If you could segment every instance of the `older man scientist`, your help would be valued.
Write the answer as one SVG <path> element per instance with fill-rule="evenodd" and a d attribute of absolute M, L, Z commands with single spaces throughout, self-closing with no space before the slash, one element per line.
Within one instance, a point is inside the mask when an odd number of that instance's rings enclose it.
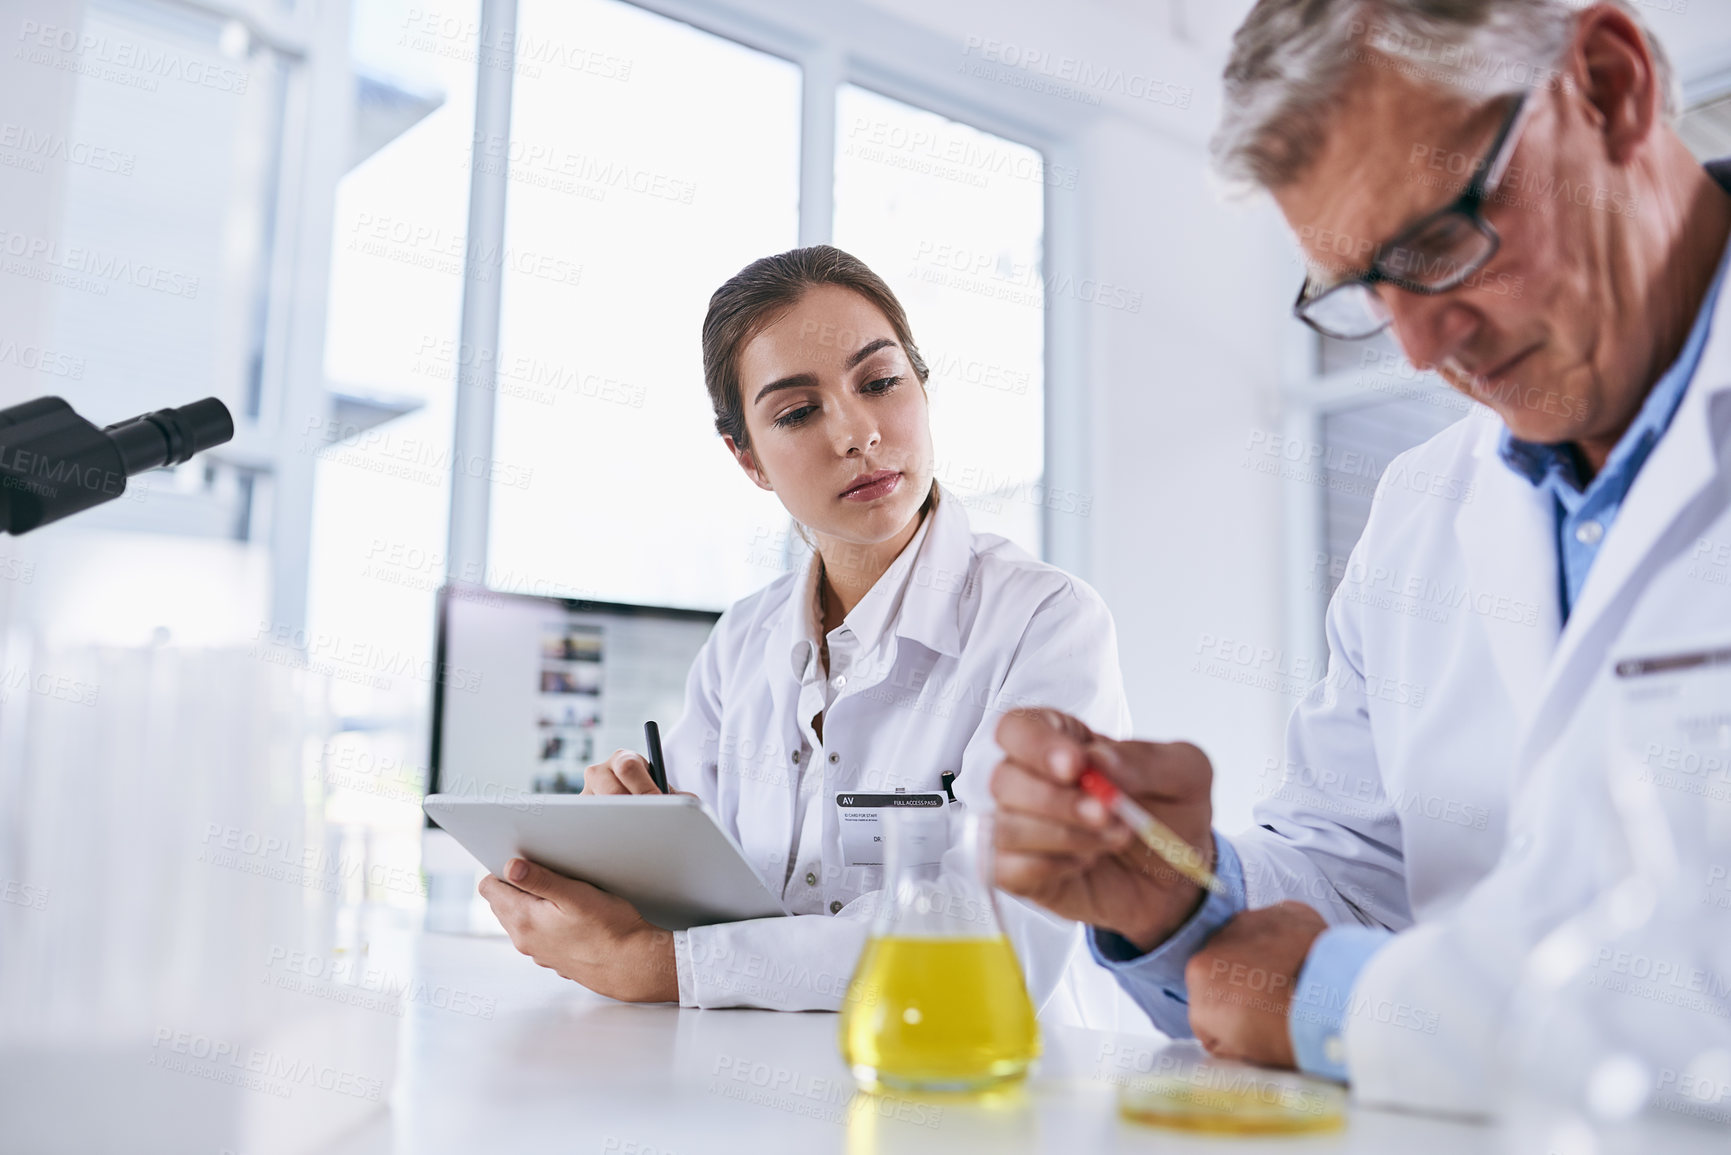
<path fill-rule="evenodd" d="M 1269 191 L 1297 238 L 1310 270 L 1294 312 L 1324 334 L 1352 340 L 1390 328 L 1414 366 L 1433 370 L 1483 408 L 1392 464 L 1326 619 L 1329 671 L 1290 718 L 1280 788 L 1258 805 L 1255 828 L 1233 837 L 1211 832 L 1210 761 L 1189 743 L 1107 742 L 1054 710 L 1012 714 L 1000 725 L 998 883 L 1088 925 L 1094 955 L 1168 1034 L 1195 1033 L 1214 1054 L 1349 1080 L 1361 1101 L 1477 1115 L 1495 1104 L 1502 1034 L 1533 947 L 1604 894 L 1622 871 L 1607 784 L 1619 669 L 1724 672 L 1731 636 L 1731 589 L 1694 569 L 1704 544 L 1731 542 L 1731 305 L 1721 290 L 1731 223 L 1731 168 L 1700 166 L 1671 126 L 1677 105 L 1668 63 L 1629 5 L 1548 0 L 1260 0 L 1235 36 L 1214 155 L 1221 172 Z M 1157 862 L 1075 782 L 1092 762 L 1208 855 L 1229 894 L 1207 894 Z M 1451 614 L 1408 614 L 1367 588 L 1373 575 L 1400 574 L 1400 588 L 1469 591 Z M 1725 1006 L 1708 1007 L 1697 1043 L 1729 1056 Z M 1373 691 L 1394 681 L 1426 688 L 1422 701 Z M 1702 987 L 1724 1004 L 1731 971 Z M 1448 479 L 1446 486 L 1390 482 L 1395 475 Z M 1731 713 L 1708 741 L 1731 735 Z"/>

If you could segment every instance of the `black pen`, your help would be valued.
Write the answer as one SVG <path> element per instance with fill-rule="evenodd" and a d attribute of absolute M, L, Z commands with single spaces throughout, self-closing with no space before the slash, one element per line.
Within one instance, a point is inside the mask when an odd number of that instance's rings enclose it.
<path fill-rule="evenodd" d="M 668 785 L 659 731 L 656 721 L 650 720 L 644 724 L 644 734 L 649 757 L 650 773 L 653 782 L 659 791 L 664 794 L 668 793 Z"/>

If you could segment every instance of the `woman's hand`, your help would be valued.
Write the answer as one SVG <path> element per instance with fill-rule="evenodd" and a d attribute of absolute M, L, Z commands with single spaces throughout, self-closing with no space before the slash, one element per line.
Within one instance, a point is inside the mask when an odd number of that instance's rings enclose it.
<path fill-rule="evenodd" d="M 641 755 L 629 750 L 618 749 L 606 761 L 586 767 L 582 795 L 659 794 L 651 775 L 648 761 Z"/>
<path fill-rule="evenodd" d="M 630 902 L 522 859 L 513 859 L 505 866 L 508 882 L 490 874 L 478 886 L 518 950 L 539 964 L 604 996 L 628 1002 L 678 1002 L 679 995 L 672 933 L 646 922 Z"/>
<path fill-rule="evenodd" d="M 650 774 L 649 763 L 643 756 L 629 750 L 619 749 L 607 761 L 586 767 L 582 794 L 588 795 L 660 794 Z M 680 794 L 695 797 L 691 792 L 668 789 L 669 795 Z"/>

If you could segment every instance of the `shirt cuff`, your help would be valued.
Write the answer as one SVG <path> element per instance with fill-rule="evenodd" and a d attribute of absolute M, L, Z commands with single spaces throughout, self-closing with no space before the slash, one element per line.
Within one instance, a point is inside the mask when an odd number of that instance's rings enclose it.
<path fill-rule="evenodd" d="M 1314 942 L 1299 975 L 1289 1014 L 1289 1030 L 1295 1058 L 1301 1071 L 1343 1082 L 1348 1081 L 1347 1059 L 1342 1029 L 1353 985 L 1372 956 L 1393 936 L 1388 930 L 1355 926 L 1336 926 L 1324 931 Z"/>
<path fill-rule="evenodd" d="M 688 931 L 673 931 L 673 936 L 679 1004 L 683 1007 L 697 1007 L 693 965 Z"/>
<path fill-rule="evenodd" d="M 1225 886 L 1226 894 L 1209 891 L 1199 909 L 1167 939 L 1145 954 L 1117 933 L 1091 926 L 1086 937 L 1092 958 L 1110 973 L 1162 1031 L 1172 1037 L 1189 1037 L 1187 986 L 1183 975 L 1189 958 L 1248 904 L 1241 862 L 1229 839 L 1214 834 L 1216 856 L 1215 873 Z"/>

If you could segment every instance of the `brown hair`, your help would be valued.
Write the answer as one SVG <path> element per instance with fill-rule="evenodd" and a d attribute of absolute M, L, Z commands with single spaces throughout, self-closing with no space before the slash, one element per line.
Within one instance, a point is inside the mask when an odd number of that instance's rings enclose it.
<path fill-rule="evenodd" d="M 884 313 L 923 387 L 930 373 L 912 338 L 905 312 L 889 286 L 859 259 L 830 245 L 815 245 L 755 260 L 728 280 L 712 295 L 702 330 L 702 350 L 705 381 L 715 415 L 715 428 L 742 449 L 749 447 L 737 364 L 739 353 L 749 341 L 793 305 L 812 287 L 831 283 L 858 293 Z"/>

